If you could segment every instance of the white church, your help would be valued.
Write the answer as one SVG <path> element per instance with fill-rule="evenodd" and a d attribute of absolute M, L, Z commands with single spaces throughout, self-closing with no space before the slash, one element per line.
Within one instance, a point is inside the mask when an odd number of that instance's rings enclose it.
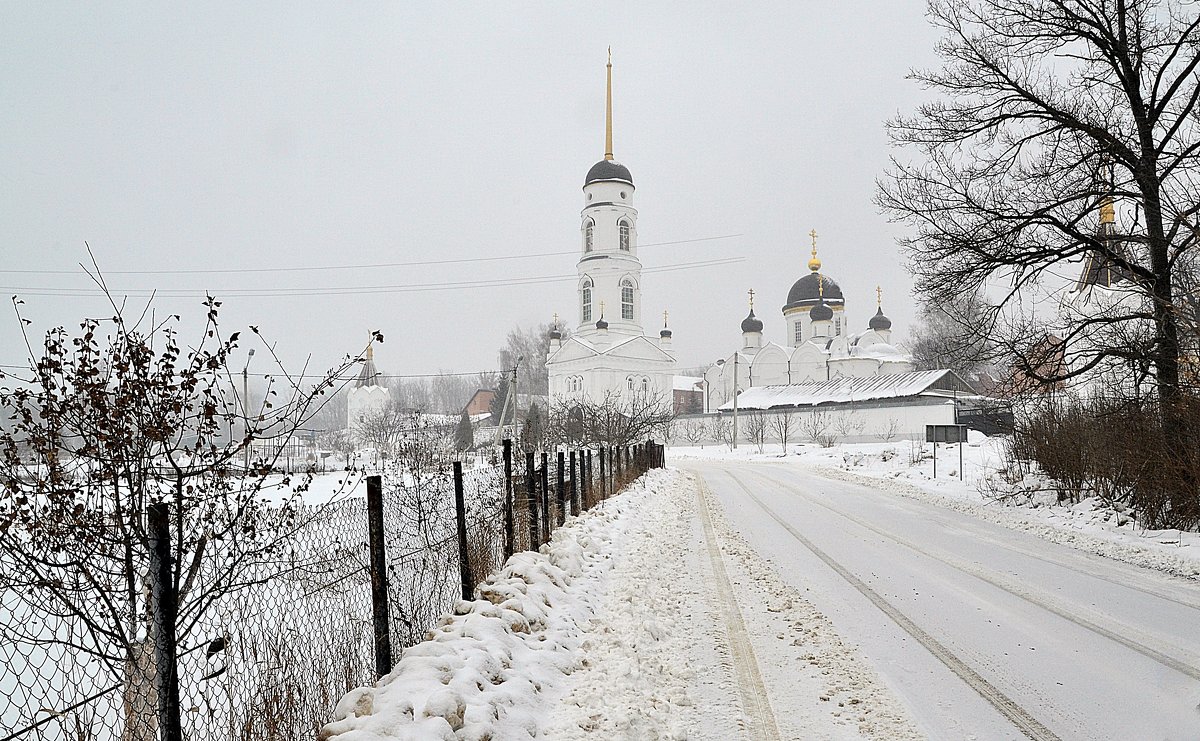
<path fill-rule="evenodd" d="M 578 321 L 570 337 L 564 340 L 556 327 L 551 336 L 547 362 L 551 406 L 566 400 L 587 398 L 596 401 L 639 398 L 671 402 L 676 359 L 672 347 L 670 330 L 665 325 L 655 338 L 644 334 L 641 266 L 637 246 L 637 211 L 632 203 L 635 189 L 630 170 L 613 159 L 612 132 L 612 68 L 611 57 L 607 66 L 605 157 L 590 168 L 583 184 L 584 203 L 581 216 L 580 256 L 577 263 L 577 295 Z"/>
<path fill-rule="evenodd" d="M 704 377 L 704 412 L 714 412 L 733 398 L 735 385 L 739 394 L 752 387 L 821 383 L 838 379 L 888 376 L 912 371 L 912 359 L 891 343 L 892 324 L 883 311 L 880 290 L 876 289 L 877 309 L 863 332 L 853 332 L 846 318 L 844 296 L 836 282 L 820 272 L 823 263 L 817 258 L 816 230 L 809 233 L 812 238 L 812 256 L 808 263 L 809 272 L 793 283 L 782 311 L 787 345 L 763 341 L 764 322 L 754 314 L 754 292 L 750 291 L 750 312 L 741 324 L 742 346 L 708 369 Z"/>

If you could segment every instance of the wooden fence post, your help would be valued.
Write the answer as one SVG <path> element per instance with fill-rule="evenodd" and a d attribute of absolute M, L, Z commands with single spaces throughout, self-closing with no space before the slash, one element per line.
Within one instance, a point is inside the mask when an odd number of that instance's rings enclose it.
<path fill-rule="evenodd" d="M 540 481 L 541 485 L 542 521 L 542 542 L 548 542 L 552 531 L 551 522 L 551 513 L 549 497 L 548 470 L 548 457 L 547 453 L 541 453 L 541 470 Z"/>
<path fill-rule="evenodd" d="M 472 577 L 468 554 L 466 519 L 462 465 L 461 461 L 455 461 L 453 465 L 457 530 L 461 592 L 462 599 L 468 601 L 473 598 L 474 582 Z"/>
<path fill-rule="evenodd" d="M 512 457 L 512 439 L 503 439 L 503 458 L 505 482 L 504 525 L 505 530 L 504 551 L 504 560 L 505 562 L 514 554 L 514 492 Z"/>
<path fill-rule="evenodd" d="M 539 523 L 535 457 L 533 452 L 526 452 L 526 492 L 529 523 L 529 550 L 537 550 L 539 543 L 540 525 Z"/>
<path fill-rule="evenodd" d="M 175 588 L 169 506 L 166 502 L 148 505 L 148 525 L 150 540 L 151 597 L 153 610 L 158 724 L 162 741 L 183 741 L 182 733 L 179 694 L 176 633 L 178 612 L 178 595 Z"/>
<path fill-rule="evenodd" d="M 556 493 L 556 500 L 557 514 L 556 516 L 557 526 L 561 527 L 565 523 L 566 505 L 565 474 L 565 456 L 564 452 L 560 450 L 557 454 L 556 481 L 557 486 Z"/>
<path fill-rule="evenodd" d="M 577 457 L 576 451 L 572 450 L 569 455 L 570 477 L 570 492 L 571 514 L 577 517 L 580 513 L 580 481 L 579 470 L 583 461 L 581 456 Z"/>
<path fill-rule="evenodd" d="M 383 516 L 383 504 L 381 475 L 367 476 L 367 507 L 369 562 L 370 567 L 375 657 L 375 673 L 377 678 L 387 675 L 393 667 L 391 654 L 386 549 Z"/>

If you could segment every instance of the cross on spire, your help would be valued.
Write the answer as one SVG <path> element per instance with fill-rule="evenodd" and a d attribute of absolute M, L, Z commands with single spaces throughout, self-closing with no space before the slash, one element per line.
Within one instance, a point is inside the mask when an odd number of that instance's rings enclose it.
<path fill-rule="evenodd" d="M 556 311 L 553 315 L 553 323 L 555 327 L 557 327 L 559 322 L 559 317 Z"/>
<path fill-rule="evenodd" d="M 749 308 L 753 311 L 754 303 L 754 296 L 755 292 L 752 288 L 748 290 L 749 300 Z"/>
<path fill-rule="evenodd" d="M 876 288 L 877 298 L 877 306 L 881 308 L 881 303 L 882 301 L 881 296 L 882 292 L 881 288 L 878 284 Z"/>
<path fill-rule="evenodd" d="M 811 237 L 812 241 L 812 253 L 815 258 L 816 254 L 816 244 L 818 235 L 815 228 L 809 232 L 809 236 Z"/>
<path fill-rule="evenodd" d="M 668 312 L 669 311 L 665 310 L 663 312 L 663 316 L 664 328 L 667 327 L 668 316 Z"/>

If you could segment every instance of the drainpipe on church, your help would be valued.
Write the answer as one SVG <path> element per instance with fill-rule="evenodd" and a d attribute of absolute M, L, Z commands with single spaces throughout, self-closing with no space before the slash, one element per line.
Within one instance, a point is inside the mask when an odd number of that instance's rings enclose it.
<path fill-rule="evenodd" d="M 737 449 L 738 429 L 738 363 L 740 352 L 735 352 L 734 359 L 733 390 L 733 406 L 732 429 L 732 449 Z"/>

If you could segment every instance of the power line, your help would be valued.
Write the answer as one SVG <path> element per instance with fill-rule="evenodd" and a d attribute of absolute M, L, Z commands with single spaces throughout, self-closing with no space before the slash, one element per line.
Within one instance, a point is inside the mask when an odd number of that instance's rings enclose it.
<path fill-rule="evenodd" d="M 438 260 L 348 265 L 300 266 L 270 268 L 200 269 L 166 269 L 162 270 L 102 271 L 103 275 L 132 275 L 266 273 L 319 271 L 368 269 L 476 263 L 548 257 L 577 254 L 577 250 L 525 254 Z M 729 239 L 743 236 L 741 233 L 636 245 L 639 249 L 643 248 Z M 25 274 L 60 275 L 64 274 L 75 275 L 79 274 L 79 270 L 0 269 L 0 273 Z"/>
<path fill-rule="evenodd" d="M 109 294 L 132 297 L 204 297 L 209 295 L 227 297 L 323 296 L 416 292 L 486 288 L 538 284 L 578 279 L 578 274 L 558 274 L 531 277 L 436 283 L 425 283 L 327 288 L 230 289 L 218 290 L 164 289 L 159 290 L 143 289 L 128 290 L 110 289 Z M 103 294 L 102 289 L 0 286 L 0 291 L 16 293 L 25 296 L 89 297 Z M 643 273 L 659 273 L 719 266 L 745 262 L 742 256 L 645 268 L 641 269 Z"/>

